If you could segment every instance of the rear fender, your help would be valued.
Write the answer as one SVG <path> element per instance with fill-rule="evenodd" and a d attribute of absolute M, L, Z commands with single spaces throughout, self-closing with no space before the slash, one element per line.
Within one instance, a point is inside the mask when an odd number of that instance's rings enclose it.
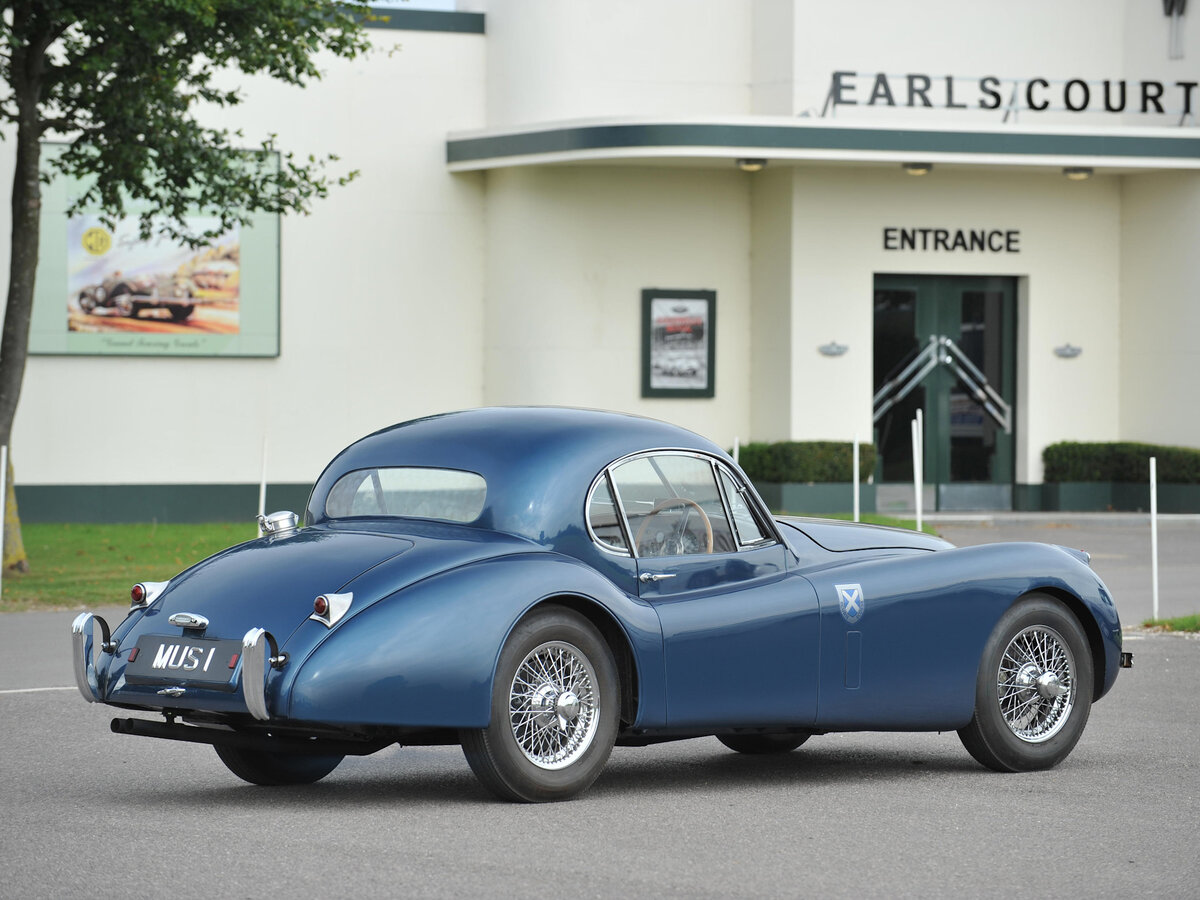
<path fill-rule="evenodd" d="M 657 616 L 648 605 L 623 593 L 588 567 L 567 557 L 537 551 L 475 562 L 438 575 L 394 593 L 338 625 L 302 662 L 295 660 L 284 671 L 278 685 L 282 708 L 289 719 L 315 722 L 396 726 L 483 728 L 489 724 L 492 689 L 499 652 L 512 629 L 537 604 L 565 596 L 606 609 L 628 642 L 639 682 L 639 720 L 661 721 L 665 715 L 665 678 L 662 665 L 662 638 Z"/>

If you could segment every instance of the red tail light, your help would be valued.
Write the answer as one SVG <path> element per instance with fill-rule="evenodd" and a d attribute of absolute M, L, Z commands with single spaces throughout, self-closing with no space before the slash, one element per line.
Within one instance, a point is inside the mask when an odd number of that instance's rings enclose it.
<path fill-rule="evenodd" d="M 142 582 L 134 585 L 130 590 L 131 602 L 131 610 L 149 607 L 167 587 L 170 582 Z"/>
<path fill-rule="evenodd" d="M 353 594 L 348 592 L 323 594 L 316 598 L 313 605 L 314 613 L 309 618 L 320 622 L 327 627 L 332 628 L 348 611 L 353 600 Z"/>

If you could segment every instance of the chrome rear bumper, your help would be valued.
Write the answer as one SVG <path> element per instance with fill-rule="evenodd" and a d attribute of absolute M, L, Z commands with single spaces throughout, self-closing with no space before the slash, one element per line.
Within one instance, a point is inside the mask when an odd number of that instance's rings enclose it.
<path fill-rule="evenodd" d="M 267 675 L 270 669 L 282 669 L 288 659 L 288 653 L 279 651 L 275 638 L 264 628 L 252 628 L 242 637 L 241 684 L 246 708 L 256 720 L 267 721 L 271 718 L 267 703 L 266 692 Z M 89 612 L 79 613 L 72 623 L 72 652 L 76 687 L 87 702 L 105 702 L 105 693 L 100 684 L 96 661 L 97 652 L 111 653 L 116 650 L 108 623 L 101 617 Z M 95 627 L 98 623 L 101 631 L 101 641 L 98 648 L 95 642 Z"/>
<path fill-rule="evenodd" d="M 74 672 L 77 686 L 84 699 L 90 702 L 98 702 L 102 700 L 95 661 L 94 622 L 100 625 L 102 634 L 101 647 L 102 652 L 111 652 L 111 633 L 107 622 L 101 617 L 87 612 L 78 615 L 72 623 L 72 637 Z"/>
<path fill-rule="evenodd" d="M 243 644 L 241 676 L 244 700 L 248 710 L 254 718 L 263 721 L 268 721 L 270 717 L 266 699 L 266 678 L 269 668 L 281 669 L 286 663 L 288 655 L 279 651 L 275 638 L 263 628 L 252 628 L 243 636 Z"/>

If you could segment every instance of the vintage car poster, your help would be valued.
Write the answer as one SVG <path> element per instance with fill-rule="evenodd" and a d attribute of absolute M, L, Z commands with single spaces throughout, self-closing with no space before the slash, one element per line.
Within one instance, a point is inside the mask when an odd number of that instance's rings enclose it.
<path fill-rule="evenodd" d="M 195 249 L 161 236 L 141 241 L 136 220 L 122 218 L 111 230 L 99 215 L 81 215 L 67 221 L 67 327 L 70 332 L 105 334 L 235 334 L 239 333 L 240 260 L 240 228 L 235 227 Z M 197 232 L 215 231 L 220 226 L 216 217 L 192 217 L 187 224 Z"/>
<path fill-rule="evenodd" d="M 643 291 L 643 362 L 642 395 L 646 397 L 714 397 L 714 368 L 715 292 L 699 290 L 670 290 L 648 289 Z"/>
<path fill-rule="evenodd" d="M 136 211 L 114 221 L 97 210 L 68 213 L 72 198 L 80 193 L 81 185 L 58 174 L 44 189 L 39 261 L 30 336 L 31 354 L 182 356 L 277 356 L 279 352 L 279 288 L 278 215 L 254 215 L 249 224 L 221 230 L 218 218 L 200 212 L 186 217 L 186 225 L 193 234 L 216 234 L 195 248 L 157 231 L 143 240 Z M 48 145 L 43 151 L 50 157 L 60 148 Z"/>

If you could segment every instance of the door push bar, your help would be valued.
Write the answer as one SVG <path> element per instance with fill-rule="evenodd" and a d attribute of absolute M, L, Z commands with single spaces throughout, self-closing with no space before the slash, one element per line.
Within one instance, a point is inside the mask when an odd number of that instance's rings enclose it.
<path fill-rule="evenodd" d="M 873 421 L 877 422 L 894 406 L 902 400 L 926 378 L 929 373 L 939 365 L 948 367 L 973 398 L 1006 433 L 1012 432 L 1012 408 L 991 386 L 984 375 L 953 340 L 945 336 L 930 336 L 929 342 L 897 375 L 882 386 L 873 398 Z"/>

